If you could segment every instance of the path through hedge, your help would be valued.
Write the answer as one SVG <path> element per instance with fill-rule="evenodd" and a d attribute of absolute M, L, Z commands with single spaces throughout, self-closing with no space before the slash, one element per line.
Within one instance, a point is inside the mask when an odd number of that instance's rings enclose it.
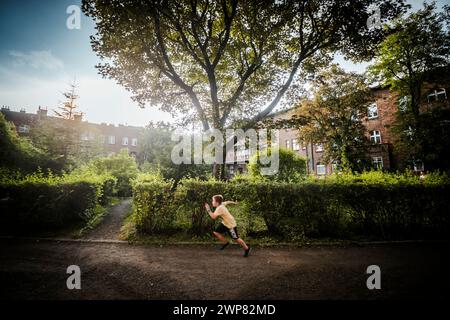
<path fill-rule="evenodd" d="M 85 235 L 82 239 L 97 240 L 117 240 L 119 235 L 121 226 L 122 226 L 125 215 L 130 212 L 131 206 L 131 199 L 125 199 L 118 204 L 112 207 L 106 215 L 101 223 L 93 230 Z"/>

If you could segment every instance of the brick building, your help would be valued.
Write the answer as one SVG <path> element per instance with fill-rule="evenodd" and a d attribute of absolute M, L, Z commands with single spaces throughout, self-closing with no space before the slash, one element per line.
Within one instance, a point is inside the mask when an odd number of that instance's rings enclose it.
<path fill-rule="evenodd" d="M 386 87 L 378 87 L 373 89 L 374 93 L 374 101 L 367 108 L 367 113 L 363 120 L 363 123 L 367 130 L 367 136 L 372 143 L 368 155 L 372 162 L 373 167 L 377 169 L 396 169 L 399 160 L 395 155 L 395 137 L 392 131 L 392 128 L 398 114 L 400 114 L 408 97 L 401 97 L 395 92 Z M 324 152 L 323 145 L 319 142 L 306 145 L 301 145 L 298 141 L 298 130 L 294 129 L 279 129 L 278 142 L 279 146 L 292 150 L 307 159 L 307 166 L 308 172 L 319 176 L 333 173 L 337 168 L 336 163 L 326 163 L 322 160 Z M 450 87 L 450 75 L 447 67 L 436 71 L 430 74 L 422 89 L 422 96 L 421 111 L 431 108 L 438 102 L 448 108 L 450 108 L 450 101 L 448 98 Z M 246 172 L 246 163 L 251 155 L 247 150 L 241 150 L 245 157 L 236 157 L 240 160 L 239 164 L 231 160 L 227 161 L 227 166 L 231 175 L 236 172 L 236 168 L 241 172 Z M 296 108 L 291 108 L 269 115 L 274 121 L 291 118 L 296 112 Z M 418 171 L 426 170 L 421 162 L 416 162 L 414 169 Z M 445 125 L 449 131 L 449 120 Z"/>
<path fill-rule="evenodd" d="M 128 126 L 124 125 L 100 124 L 91 123 L 86 121 L 82 121 L 81 117 L 76 117 L 75 120 L 67 120 L 47 115 L 47 109 L 39 107 L 36 114 L 28 113 L 23 109 L 19 111 L 14 111 L 9 108 L 4 106 L 1 110 L 7 120 L 14 123 L 18 134 L 22 136 L 27 136 L 32 128 L 43 121 L 50 121 L 55 122 L 62 126 L 67 125 L 75 125 L 80 135 L 80 141 L 92 141 L 95 139 L 100 142 L 103 154 L 114 154 L 123 149 L 128 149 L 130 155 L 136 156 L 138 152 L 138 146 L 139 140 L 143 131 L 143 127 Z"/>

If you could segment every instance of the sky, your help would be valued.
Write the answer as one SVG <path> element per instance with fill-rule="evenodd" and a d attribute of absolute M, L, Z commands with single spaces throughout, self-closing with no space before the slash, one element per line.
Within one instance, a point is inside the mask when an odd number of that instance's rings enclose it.
<path fill-rule="evenodd" d="M 96 123 L 107 123 L 143 126 L 152 121 L 174 121 L 169 115 L 150 106 L 143 109 L 130 99 L 131 94 L 111 79 L 103 79 L 94 66 L 101 61 L 91 49 L 89 37 L 96 32 L 93 21 L 81 14 L 80 29 L 69 29 L 65 24 L 71 13 L 65 12 L 70 5 L 80 5 L 80 0 L 30 0 L 26 1 L 8 0 L 0 0 L 0 105 L 10 106 L 11 110 L 18 111 L 23 108 L 28 112 L 35 113 L 38 106 L 47 107 L 50 114 L 63 100 L 62 92 L 67 91 L 70 84 L 75 80 L 78 86 L 77 92 L 80 97 L 78 101 L 81 111 L 85 113 L 84 119 Z M 338 56 L 336 60 L 345 70 L 363 72 L 367 64 L 354 64 Z M 410 0 L 414 11 L 421 7 L 422 0 Z M 438 0 L 437 4 L 439 8 L 450 2 L 450 0 Z"/>

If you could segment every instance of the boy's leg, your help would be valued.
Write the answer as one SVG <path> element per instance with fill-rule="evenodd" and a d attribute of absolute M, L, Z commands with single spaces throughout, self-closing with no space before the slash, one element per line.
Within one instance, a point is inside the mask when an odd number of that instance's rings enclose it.
<path fill-rule="evenodd" d="M 216 231 L 213 231 L 213 235 L 221 241 L 222 243 L 227 244 L 228 242 L 222 234 Z"/>
<path fill-rule="evenodd" d="M 244 257 L 248 257 L 250 251 L 250 247 L 245 243 L 245 241 L 240 238 L 238 234 L 237 228 L 235 227 L 236 228 L 229 229 L 229 233 L 233 240 L 235 240 L 244 250 Z"/>
<path fill-rule="evenodd" d="M 236 241 L 236 242 L 240 244 L 243 249 L 247 251 L 249 247 L 247 245 L 243 239 L 239 238 L 234 240 Z"/>

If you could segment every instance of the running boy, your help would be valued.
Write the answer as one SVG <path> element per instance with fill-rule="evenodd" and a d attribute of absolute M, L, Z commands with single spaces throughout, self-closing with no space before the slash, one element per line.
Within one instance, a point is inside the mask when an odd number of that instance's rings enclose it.
<path fill-rule="evenodd" d="M 229 244 L 229 240 L 228 242 L 222 234 L 228 233 L 232 239 L 239 243 L 244 250 L 244 257 L 248 257 L 250 251 L 250 247 L 238 236 L 237 225 L 235 220 L 226 207 L 227 204 L 236 204 L 232 201 L 223 201 L 223 195 L 214 195 L 212 198 L 212 205 L 215 209 L 213 213 L 208 203 L 205 203 L 205 208 L 209 214 L 212 219 L 217 219 L 217 217 L 221 217 L 222 220 L 220 224 L 212 234 L 219 239 L 223 244 L 221 250 L 225 249 Z"/>

